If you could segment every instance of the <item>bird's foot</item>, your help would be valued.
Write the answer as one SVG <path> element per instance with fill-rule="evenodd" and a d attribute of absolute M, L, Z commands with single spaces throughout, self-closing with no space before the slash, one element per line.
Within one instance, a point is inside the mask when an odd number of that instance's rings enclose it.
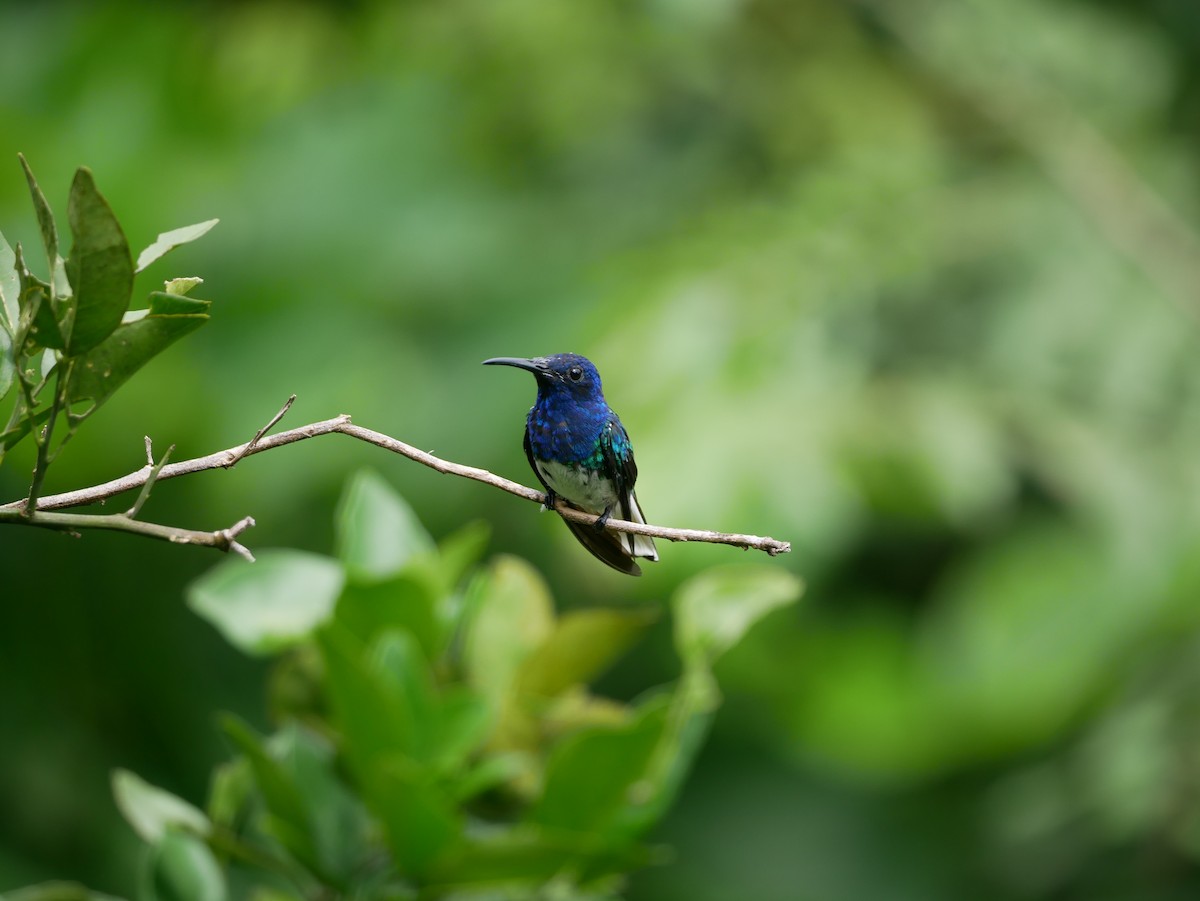
<path fill-rule="evenodd" d="M 609 505 L 595 522 L 592 527 L 598 532 L 602 532 L 605 531 L 607 523 L 610 518 L 612 511 L 612 505 Z"/>
<path fill-rule="evenodd" d="M 547 489 L 546 495 L 546 499 L 541 508 L 542 512 L 554 509 L 558 499 L 556 494 L 553 490 Z"/>

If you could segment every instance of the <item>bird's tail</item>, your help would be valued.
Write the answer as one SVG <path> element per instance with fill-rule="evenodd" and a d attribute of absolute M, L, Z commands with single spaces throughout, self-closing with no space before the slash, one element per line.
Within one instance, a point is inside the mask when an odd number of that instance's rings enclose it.
<path fill-rule="evenodd" d="M 564 519 L 565 523 L 579 542 L 596 557 L 613 568 L 630 575 L 639 576 L 642 571 L 634 559 L 639 557 L 657 562 L 658 556 L 653 540 L 647 536 L 613 532 Z M 629 498 L 630 504 L 629 521 L 646 524 L 635 495 L 631 493 Z M 619 516 L 620 512 L 613 514 Z"/>
<path fill-rule="evenodd" d="M 629 554 L 634 557 L 645 558 L 655 562 L 659 559 L 653 539 L 648 536 L 627 533 L 621 536 Z M 637 500 L 636 494 L 631 492 L 630 496 L 631 514 L 631 521 L 640 524 L 647 524 Z"/>

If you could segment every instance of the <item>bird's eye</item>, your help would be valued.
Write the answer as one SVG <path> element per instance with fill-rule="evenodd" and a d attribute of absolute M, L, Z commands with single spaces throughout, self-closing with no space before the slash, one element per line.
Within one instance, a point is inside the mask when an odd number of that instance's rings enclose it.
<path fill-rule="evenodd" d="M 573 381 L 577 382 L 581 380 L 583 376 L 583 371 L 581 367 L 577 366 L 573 366 L 568 371 L 568 377 Z"/>

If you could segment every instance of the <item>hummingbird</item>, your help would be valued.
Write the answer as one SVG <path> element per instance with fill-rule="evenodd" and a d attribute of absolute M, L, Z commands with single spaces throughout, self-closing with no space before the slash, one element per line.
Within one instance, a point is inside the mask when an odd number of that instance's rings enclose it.
<path fill-rule="evenodd" d="M 556 497 L 577 509 L 600 516 L 596 523 L 587 525 L 564 520 L 576 539 L 593 555 L 611 567 L 629 575 L 642 575 L 635 558 L 659 560 L 654 542 L 649 536 L 610 532 L 604 528 L 611 515 L 636 523 L 646 523 L 634 491 L 637 473 L 631 442 L 616 413 L 609 407 L 603 395 L 600 377 L 591 360 L 576 354 L 567 353 L 529 359 L 500 357 L 484 360 L 484 365 L 507 365 L 532 372 L 537 382 L 537 399 L 527 416 L 523 446 L 530 465 L 547 493 L 546 507 L 553 509 Z"/>

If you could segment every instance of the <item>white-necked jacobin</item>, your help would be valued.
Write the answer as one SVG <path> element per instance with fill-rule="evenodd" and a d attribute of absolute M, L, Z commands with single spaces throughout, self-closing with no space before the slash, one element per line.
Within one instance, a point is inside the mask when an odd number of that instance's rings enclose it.
<path fill-rule="evenodd" d="M 637 474 L 631 443 L 616 413 L 606 404 L 597 370 L 587 358 L 576 354 L 560 354 L 532 359 L 502 357 L 485 360 L 483 365 L 507 365 L 533 372 L 537 382 L 537 398 L 527 417 L 524 446 L 529 463 L 548 494 L 548 506 L 553 509 L 555 497 L 578 509 L 601 517 L 593 526 L 564 520 L 578 541 L 597 558 L 621 572 L 636 576 L 642 573 L 634 558 L 659 560 L 653 540 L 647 536 L 611 532 L 603 527 L 610 515 L 637 523 L 645 523 L 634 490 Z"/>

